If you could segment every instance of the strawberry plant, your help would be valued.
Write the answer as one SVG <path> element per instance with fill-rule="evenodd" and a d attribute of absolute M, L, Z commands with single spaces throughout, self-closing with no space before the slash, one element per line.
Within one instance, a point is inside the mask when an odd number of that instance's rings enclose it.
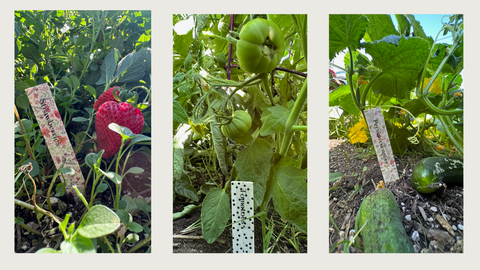
<path fill-rule="evenodd" d="M 357 128 L 359 123 L 364 119 L 364 110 L 375 107 L 382 107 L 394 154 L 401 155 L 418 145 L 424 151 L 437 156 L 463 156 L 463 100 L 462 75 L 464 58 L 463 51 L 463 35 L 464 24 L 462 15 L 445 16 L 438 23 L 438 35 L 431 37 L 426 35 L 419 21 L 412 15 L 395 15 L 397 22 L 396 27 L 389 15 L 370 14 L 366 15 L 330 15 L 329 28 L 329 55 L 330 61 L 344 53 L 343 66 L 331 62 L 331 66 L 346 74 L 344 83 L 338 83 L 338 76 L 331 70 L 329 103 L 332 108 L 338 106 L 343 110 L 342 116 L 331 119 L 330 132 L 334 137 L 346 137 L 353 143 L 366 143 L 368 128 Z M 444 34 L 452 37 L 451 44 L 438 42 Z"/>
<path fill-rule="evenodd" d="M 261 224 L 263 247 L 263 253 L 281 249 L 275 245 L 281 239 L 286 240 L 299 252 L 298 242 L 307 238 L 307 26 L 307 15 L 224 15 L 204 14 L 200 15 L 174 15 L 173 74 L 173 158 L 173 187 L 174 203 L 194 203 L 200 206 L 201 215 L 200 224 L 203 236 L 207 243 L 213 243 L 230 225 L 232 211 L 230 207 L 232 181 L 253 181 L 255 214 L 250 215 Z M 184 29 L 190 20 L 195 23 Z M 178 218 L 184 212 L 173 215 Z"/>
<path fill-rule="evenodd" d="M 15 16 L 15 196 L 16 252 L 80 253 L 91 252 L 121 253 L 126 252 L 150 252 L 151 230 L 151 217 L 149 177 L 151 171 L 149 162 L 139 162 L 150 158 L 151 94 L 151 28 L 151 16 L 149 11 L 52 10 L 48 11 L 16 10 Z M 45 139 L 55 135 L 60 146 L 72 143 L 74 159 L 78 163 L 85 182 L 85 189 L 75 186 L 71 187 L 64 177 L 76 173 L 68 164 L 73 161 L 54 156 Z M 58 111 L 51 105 L 42 105 L 51 126 L 42 126 L 25 89 L 47 84 Z M 23 232 L 29 232 L 41 236 L 35 242 L 23 237 Z M 58 137 L 56 133 L 59 126 L 64 126 L 67 135 Z M 41 234 L 46 230 L 56 231 L 60 234 Z M 140 178 L 149 182 L 139 182 Z"/>

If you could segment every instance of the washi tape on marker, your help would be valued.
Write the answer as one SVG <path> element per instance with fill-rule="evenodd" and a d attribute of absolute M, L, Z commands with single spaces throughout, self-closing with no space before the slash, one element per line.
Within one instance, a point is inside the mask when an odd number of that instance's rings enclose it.
<path fill-rule="evenodd" d="M 66 131 L 56 104 L 47 83 L 30 88 L 26 89 L 26 92 L 31 105 L 51 156 L 57 169 L 58 170 L 65 160 L 64 167 L 73 169 L 76 173 L 72 175 L 67 175 L 63 174 L 64 178 L 63 178 L 66 188 L 66 192 L 77 196 L 72 186 L 77 186 L 80 192 L 84 191 L 85 182 L 82 173 Z"/>
<path fill-rule="evenodd" d="M 245 219 L 254 215 L 253 186 L 253 182 L 232 181 L 231 184 L 231 194 L 232 216 L 232 227 L 233 253 L 255 253 L 254 244 L 254 218 Z"/>
<path fill-rule="evenodd" d="M 386 183 L 397 180 L 399 178 L 391 146 L 386 128 L 385 123 L 382 112 L 380 107 L 379 107 L 363 111 L 364 112 L 366 119 L 370 132 L 377 156 L 382 173 L 384 179 Z"/>

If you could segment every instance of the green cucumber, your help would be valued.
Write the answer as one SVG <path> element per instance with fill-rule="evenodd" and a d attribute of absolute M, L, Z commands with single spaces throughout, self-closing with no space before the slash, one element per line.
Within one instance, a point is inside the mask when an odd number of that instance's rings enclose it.
<path fill-rule="evenodd" d="M 446 184 L 450 184 L 463 185 L 463 159 L 459 158 L 441 157 L 430 157 L 421 160 L 414 166 L 411 179 L 413 187 L 419 192 L 426 194 L 434 192 Z"/>
<path fill-rule="evenodd" d="M 403 225 L 399 207 L 394 196 L 391 191 L 386 188 L 379 188 L 367 196 L 363 201 L 357 215 L 358 229 L 361 229 L 360 234 L 362 237 L 365 253 L 414 253 L 413 245 L 407 235 Z"/>

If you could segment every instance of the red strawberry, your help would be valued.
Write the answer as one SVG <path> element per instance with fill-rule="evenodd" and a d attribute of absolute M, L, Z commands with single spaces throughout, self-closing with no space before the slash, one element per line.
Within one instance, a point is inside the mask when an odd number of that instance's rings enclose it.
<path fill-rule="evenodd" d="M 117 90 L 116 91 L 117 96 L 119 96 L 119 91 L 120 87 L 112 87 L 100 95 L 96 102 L 94 104 L 94 110 L 97 111 L 101 105 L 108 101 L 115 101 L 119 102 L 114 98 L 113 93 L 113 89 Z"/>
<path fill-rule="evenodd" d="M 99 107 L 96 117 L 95 126 L 97 137 L 97 143 L 99 151 L 104 150 L 103 158 L 109 158 L 117 153 L 121 144 L 121 136 L 117 133 L 109 129 L 108 126 L 111 122 L 128 128 L 135 134 L 140 134 L 143 128 L 144 121 L 142 112 L 137 108 L 126 102 L 119 103 L 115 101 L 108 101 Z"/>

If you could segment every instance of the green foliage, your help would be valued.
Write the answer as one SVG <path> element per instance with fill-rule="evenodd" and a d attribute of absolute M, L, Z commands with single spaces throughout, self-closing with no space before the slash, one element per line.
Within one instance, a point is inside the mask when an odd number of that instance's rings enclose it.
<path fill-rule="evenodd" d="M 279 214 L 283 221 L 288 221 L 288 227 L 306 234 L 307 230 L 307 174 L 306 163 L 292 161 L 306 159 L 307 143 L 307 109 L 306 105 L 307 87 L 307 15 L 285 15 L 269 14 L 264 17 L 279 26 L 275 34 L 284 43 L 275 48 L 286 48 L 277 52 L 282 60 L 272 67 L 273 71 L 268 73 L 253 74 L 242 68 L 237 55 L 238 35 L 255 15 L 232 15 L 209 14 L 205 15 L 173 15 L 173 54 L 173 126 L 174 130 L 173 165 L 173 179 L 174 201 L 199 202 L 202 208 L 202 232 L 208 243 L 212 243 L 227 227 L 232 214 L 230 208 L 230 188 L 232 181 L 246 181 L 254 183 L 255 217 L 262 221 L 265 253 L 269 247 L 274 228 L 268 225 L 274 223 L 265 213 L 270 209 Z M 252 118 L 247 124 L 235 127 L 242 129 L 238 133 L 228 130 L 236 116 L 243 111 L 245 118 Z M 298 249 L 296 238 L 290 243 Z M 191 27 L 180 31 L 180 25 Z M 187 24 L 192 16 L 194 24 Z M 222 131 L 229 135 L 236 135 L 229 139 Z"/>
<path fill-rule="evenodd" d="M 56 172 L 42 133 L 25 92 L 27 88 L 46 83 L 50 88 L 77 159 L 81 167 L 89 171 L 88 175 L 84 173 L 86 183 L 91 189 L 91 194 L 78 194 L 88 209 L 81 222 L 77 220 L 77 229 L 73 223 L 67 229 L 68 215 L 59 226 L 65 238 L 59 250 L 43 249 L 39 253 L 77 253 L 97 252 L 97 239 L 114 232 L 121 224 L 114 211 L 119 211 L 120 207 L 121 196 L 121 188 L 123 177 L 129 173 L 143 173 L 144 168 L 135 167 L 125 170 L 126 161 L 136 152 L 150 152 L 144 148 L 150 145 L 151 67 L 151 11 L 99 10 L 61 10 L 55 11 L 33 10 L 15 10 L 15 107 L 17 120 L 15 124 L 15 168 L 30 162 L 34 166 L 29 175 L 39 182 L 36 191 L 47 196 L 47 200 L 54 194 L 59 197 L 66 195 L 66 184 L 58 174 L 71 174 L 71 168 L 61 168 Z M 123 90 L 119 97 L 132 102 L 142 111 L 144 118 L 143 134 L 132 134 L 129 130 L 117 125 L 113 127 L 124 139 L 120 153 L 113 159 L 102 159 L 102 152 L 96 153 L 94 129 L 95 117 L 93 105 L 99 96 L 111 86 L 119 86 Z M 133 243 L 140 236 L 132 234 L 125 237 L 120 233 L 115 236 L 98 242 L 104 252 L 122 252 L 128 249 L 123 243 L 127 241 Z M 25 174 L 18 173 L 15 183 L 16 200 L 26 200 L 32 197 L 33 185 Z M 150 202 L 138 200 L 131 211 L 143 211 L 150 219 Z M 149 228 L 149 224 L 135 224 L 131 222 L 123 223 L 133 233 Z M 101 193 L 112 196 L 113 205 L 102 205 L 96 196 Z M 20 177 L 26 177 L 22 182 Z"/>
<path fill-rule="evenodd" d="M 345 52 L 343 68 L 346 72 L 346 84 L 334 87 L 329 96 L 329 106 L 338 106 L 345 111 L 344 116 L 348 114 L 361 118 L 364 110 L 375 107 L 382 107 L 393 152 L 398 155 L 402 155 L 417 144 L 432 155 L 456 155 L 463 156 L 463 89 L 461 89 L 463 65 L 463 15 L 453 15 L 438 22 L 439 35 L 434 38 L 426 36 L 419 21 L 412 15 L 395 15 L 398 25 L 394 25 L 390 15 L 375 14 L 371 15 L 329 15 L 329 43 L 330 61 L 341 52 Z M 345 130 L 345 121 L 331 121 L 330 134 L 347 137 L 349 132 Z M 453 44 L 437 43 L 441 33 L 452 35 Z M 433 134 L 426 132 L 434 127 Z"/>

